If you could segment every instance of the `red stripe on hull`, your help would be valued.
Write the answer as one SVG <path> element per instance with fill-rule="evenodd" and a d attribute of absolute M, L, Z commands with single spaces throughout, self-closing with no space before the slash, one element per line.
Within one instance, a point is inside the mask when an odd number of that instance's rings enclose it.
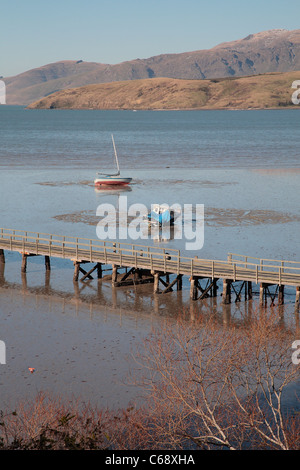
<path fill-rule="evenodd" d="M 110 182 L 97 182 L 96 181 L 95 186 L 122 186 L 127 185 L 130 183 L 128 182 L 124 182 L 112 181 Z"/>

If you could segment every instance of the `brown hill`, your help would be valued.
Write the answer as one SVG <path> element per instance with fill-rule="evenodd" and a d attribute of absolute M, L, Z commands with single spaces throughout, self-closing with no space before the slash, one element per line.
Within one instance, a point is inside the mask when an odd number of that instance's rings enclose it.
<path fill-rule="evenodd" d="M 114 65 L 77 61 L 64 61 L 51 64 L 6 79 L 7 104 L 27 104 L 59 90 L 81 86 L 89 84 L 162 77 L 185 79 L 199 79 L 246 76 L 275 72 L 284 72 L 300 70 L 300 30 L 290 31 L 279 29 L 252 34 L 243 39 L 220 44 L 212 49 L 176 54 L 166 54 L 144 59 L 138 59 Z"/>
<path fill-rule="evenodd" d="M 34 109 L 53 108 L 66 109 L 195 109 L 246 109 L 279 108 L 290 106 L 296 108 L 291 99 L 294 89 L 291 88 L 293 81 L 300 79 L 300 72 L 290 72 L 286 73 L 270 74 L 235 78 L 203 80 L 185 80 L 165 78 L 156 78 L 92 85 L 60 91 L 31 104 L 27 108 Z"/>

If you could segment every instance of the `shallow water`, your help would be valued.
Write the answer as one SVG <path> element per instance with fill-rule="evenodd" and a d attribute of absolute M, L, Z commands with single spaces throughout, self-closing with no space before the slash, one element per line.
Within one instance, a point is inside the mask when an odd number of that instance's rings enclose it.
<path fill-rule="evenodd" d="M 140 202 L 148 208 L 155 203 L 204 205 L 204 244 L 202 250 L 186 250 L 186 238 L 169 240 L 144 238 L 134 242 L 178 249 L 186 256 L 226 260 L 228 252 L 256 257 L 300 261 L 299 146 L 298 114 L 296 110 L 239 112 L 148 112 L 24 110 L 20 107 L 0 107 L 0 151 L 1 227 L 97 239 L 97 206 L 106 203 L 118 208 L 119 201 L 126 197 L 127 207 Z M 240 302 L 224 308 L 220 301 L 221 283 L 217 299 L 208 299 L 191 307 L 189 299 L 189 281 L 184 279 L 182 292 L 173 292 L 163 296 L 154 296 L 150 285 L 112 289 L 110 282 L 93 280 L 73 285 L 73 263 L 68 260 L 51 259 L 50 277 L 46 277 L 43 258 L 29 258 L 25 277 L 20 274 L 20 254 L 5 252 L 6 264 L 0 275 L 1 340 L 6 342 L 8 364 L 0 366 L 1 379 L 1 405 L 44 390 L 68 397 L 74 395 L 101 405 L 124 406 L 140 392 L 122 383 L 132 362 L 125 358 L 140 340 L 154 327 L 175 316 L 180 309 L 187 309 L 191 315 L 216 313 L 222 322 L 228 324 L 248 319 L 256 303 L 257 291 L 254 287 L 254 302 Z M 93 180 L 97 171 L 112 163 L 113 151 L 110 136 L 113 131 L 123 174 L 127 173 L 134 179 L 128 190 L 103 191 L 94 189 Z M 294 312 L 295 289 L 286 289 L 282 321 L 291 322 L 297 336 L 299 330 L 298 319 Z M 35 374 L 28 373 L 28 367 L 35 367 Z"/>

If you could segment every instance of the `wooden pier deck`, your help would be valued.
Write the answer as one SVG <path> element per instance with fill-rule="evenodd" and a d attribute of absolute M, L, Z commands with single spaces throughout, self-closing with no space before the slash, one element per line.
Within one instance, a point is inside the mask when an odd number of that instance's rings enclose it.
<path fill-rule="evenodd" d="M 269 290 L 270 285 L 277 287 L 279 303 L 283 303 L 285 286 L 291 286 L 296 288 L 296 304 L 299 305 L 300 289 L 300 262 L 281 260 L 261 259 L 230 253 L 226 260 L 215 260 L 192 258 L 182 256 L 179 250 L 161 248 L 153 246 L 90 239 L 0 228 L 0 262 L 5 262 L 5 250 L 18 252 L 22 254 L 22 263 L 21 270 L 26 273 L 26 265 L 28 256 L 44 256 L 46 269 L 50 269 L 50 258 L 54 257 L 72 260 L 74 264 L 74 281 L 79 280 L 79 272 L 83 273 L 82 279 L 90 278 L 93 271 L 97 270 L 98 278 L 102 278 L 102 265 L 112 265 L 112 283 L 117 286 L 135 283 L 154 282 L 154 293 L 165 293 L 171 291 L 176 284 L 177 289 L 181 289 L 183 276 L 188 276 L 190 283 L 190 297 L 194 300 L 203 298 L 209 295 L 216 296 L 216 284 L 217 280 L 223 280 L 223 303 L 230 303 L 232 290 L 236 295 L 236 300 L 240 300 L 242 288 L 245 292 L 245 299 L 252 299 L 252 283 L 260 284 L 260 303 L 263 304 L 266 300 L 267 295 L 272 295 Z M 86 263 L 94 263 L 93 267 L 87 273 L 81 266 Z M 238 290 L 234 287 L 236 282 L 242 283 Z M 175 275 L 175 279 L 170 282 L 170 275 Z M 206 280 L 206 286 L 201 286 L 202 280 Z M 121 268 L 126 270 L 125 274 L 120 274 Z M 163 284 L 163 290 L 159 288 L 159 283 Z"/>

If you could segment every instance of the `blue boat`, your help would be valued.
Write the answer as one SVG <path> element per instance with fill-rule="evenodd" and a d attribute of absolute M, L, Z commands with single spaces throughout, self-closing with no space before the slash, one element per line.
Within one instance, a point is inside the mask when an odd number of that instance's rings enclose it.
<path fill-rule="evenodd" d="M 174 223 L 175 217 L 174 210 L 169 210 L 169 206 L 156 204 L 157 205 L 152 205 L 152 210 L 147 214 L 148 222 L 150 223 L 162 226 L 163 225 L 173 225 Z"/>

